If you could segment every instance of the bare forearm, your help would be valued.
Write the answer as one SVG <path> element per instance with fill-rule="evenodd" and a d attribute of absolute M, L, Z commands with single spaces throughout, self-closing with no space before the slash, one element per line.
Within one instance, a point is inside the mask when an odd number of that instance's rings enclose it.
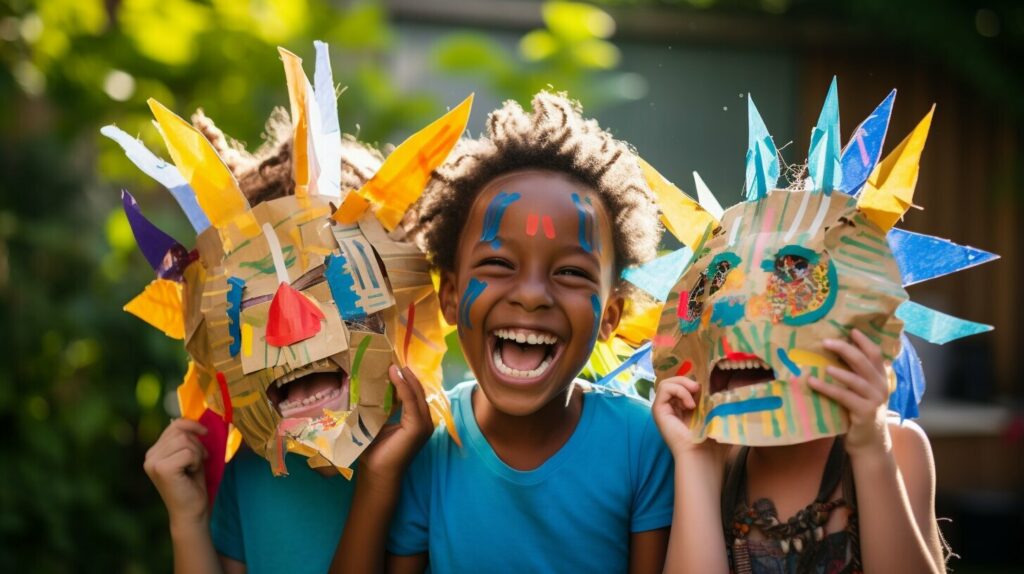
<path fill-rule="evenodd" d="M 723 474 L 721 465 L 701 457 L 690 457 L 683 455 L 676 457 L 675 472 L 675 494 L 673 518 L 665 566 L 665 573 L 701 572 L 710 574 L 728 572 L 728 564 L 721 524 L 720 508 L 721 488 Z"/>
<path fill-rule="evenodd" d="M 399 495 L 399 480 L 376 480 L 364 479 L 360 477 L 357 481 L 356 491 L 340 543 L 332 561 L 330 572 L 334 574 L 375 574 L 385 571 L 386 544 L 389 527 L 396 507 Z"/>
<path fill-rule="evenodd" d="M 944 571 L 928 544 L 915 516 L 895 459 L 890 451 L 868 455 L 851 456 L 856 491 L 862 561 L 865 571 L 874 573 L 933 572 L 938 573 Z"/>
<path fill-rule="evenodd" d="M 173 551 L 174 573 L 179 574 L 221 574 L 222 570 L 220 562 L 212 541 L 208 524 L 204 521 L 181 523 L 171 522 L 171 534 Z"/>

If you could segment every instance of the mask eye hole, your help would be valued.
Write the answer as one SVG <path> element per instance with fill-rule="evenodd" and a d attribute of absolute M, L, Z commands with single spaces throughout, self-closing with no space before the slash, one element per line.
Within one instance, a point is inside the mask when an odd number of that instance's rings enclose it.
<path fill-rule="evenodd" d="M 709 294 L 714 294 L 724 286 L 727 276 L 733 267 L 733 263 L 728 260 L 720 260 L 707 271 L 712 272 L 710 285 Z"/>
<path fill-rule="evenodd" d="M 687 321 L 694 321 L 700 318 L 703 311 L 705 296 L 705 292 L 707 285 L 707 271 L 703 271 L 699 276 L 694 286 L 690 291 L 687 305 L 686 318 Z"/>
<path fill-rule="evenodd" d="M 794 254 L 782 254 L 775 258 L 774 267 L 774 273 L 778 278 L 787 283 L 802 281 L 807 278 L 810 273 L 812 267 L 808 259 L 802 256 Z"/>

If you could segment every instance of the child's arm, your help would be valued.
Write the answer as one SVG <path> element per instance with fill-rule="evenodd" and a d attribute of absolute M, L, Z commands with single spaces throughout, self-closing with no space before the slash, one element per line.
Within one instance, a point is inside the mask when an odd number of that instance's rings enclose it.
<path fill-rule="evenodd" d="M 828 367 L 828 374 L 841 384 L 828 384 L 814 377 L 808 379 L 811 388 L 839 402 L 850 414 L 850 428 L 845 439 L 845 446 L 852 462 L 856 490 L 862 564 L 866 572 L 945 572 L 934 509 L 935 474 L 929 441 L 917 425 L 891 426 L 887 423 L 888 382 L 880 349 L 858 330 L 851 333 L 851 342 L 827 339 L 823 345 L 844 360 L 850 370 Z"/>
<path fill-rule="evenodd" d="M 243 574 L 246 570 L 244 563 L 217 556 L 210 534 L 208 501 L 203 472 L 203 461 L 208 454 L 195 435 L 207 433 L 206 428 L 198 422 L 182 418 L 174 421 L 166 428 L 159 439 L 146 453 L 144 469 L 156 487 L 169 513 L 175 573 L 212 573 Z"/>
<path fill-rule="evenodd" d="M 669 537 L 670 528 L 662 528 L 648 531 L 631 533 L 629 555 L 629 574 L 654 574 L 662 572 L 664 568 L 666 553 Z"/>
<path fill-rule="evenodd" d="M 433 427 L 423 388 L 411 369 L 392 366 L 389 373 L 402 405 L 401 419 L 398 424 L 385 426 L 367 450 L 360 456 L 353 501 L 339 545 L 332 562 L 330 572 L 335 573 L 424 572 L 427 563 L 426 554 L 408 557 L 387 557 L 386 545 L 389 528 L 399 497 L 402 477 L 408 464 L 430 436 Z"/>
<path fill-rule="evenodd" d="M 697 383 L 684 377 L 670 377 L 659 382 L 652 410 L 656 422 L 675 459 L 675 492 L 673 518 L 664 572 L 728 573 L 728 562 L 722 528 L 720 503 L 725 459 L 729 448 L 710 440 L 698 444 L 694 444 L 689 425 L 700 389 Z"/>

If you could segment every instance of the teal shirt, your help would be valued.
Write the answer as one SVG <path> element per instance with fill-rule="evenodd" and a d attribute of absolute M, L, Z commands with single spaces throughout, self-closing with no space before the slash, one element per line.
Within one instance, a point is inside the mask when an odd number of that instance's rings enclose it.
<path fill-rule="evenodd" d="M 580 421 L 565 445 L 539 467 L 530 471 L 515 470 L 500 460 L 480 431 L 473 413 L 471 399 L 475 383 L 463 383 L 449 392 L 455 425 L 464 446 L 460 449 L 441 425 L 412 463 L 403 481 L 401 499 L 391 528 L 388 549 L 391 554 L 408 555 L 428 552 L 432 573 L 489 572 L 532 573 L 547 572 L 624 572 L 628 570 L 630 534 L 670 526 L 673 501 L 673 460 L 655 425 L 647 402 L 598 389 L 585 393 Z"/>
<path fill-rule="evenodd" d="M 244 446 L 227 466 L 214 505 L 211 521 L 211 533 L 217 553 L 245 563 L 250 574 L 269 573 L 311 573 L 322 574 L 327 571 L 337 546 L 348 514 L 355 484 L 340 476 L 324 477 L 308 466 L 306 457 L 290 454 L 285 458 L 289 475 L 275 478 L 267 461 Z"/>

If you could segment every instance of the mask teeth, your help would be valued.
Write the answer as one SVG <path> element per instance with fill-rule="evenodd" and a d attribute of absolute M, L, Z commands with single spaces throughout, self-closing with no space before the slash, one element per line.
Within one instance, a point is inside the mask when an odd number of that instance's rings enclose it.
<path fill-rule="evenodd" d="M 770 365 L 759 359 L 746 359 L 742 360 L 724 359 L 715 364 L 717 367 L 724 370 L 760 369 L 771 369 Z"/>

